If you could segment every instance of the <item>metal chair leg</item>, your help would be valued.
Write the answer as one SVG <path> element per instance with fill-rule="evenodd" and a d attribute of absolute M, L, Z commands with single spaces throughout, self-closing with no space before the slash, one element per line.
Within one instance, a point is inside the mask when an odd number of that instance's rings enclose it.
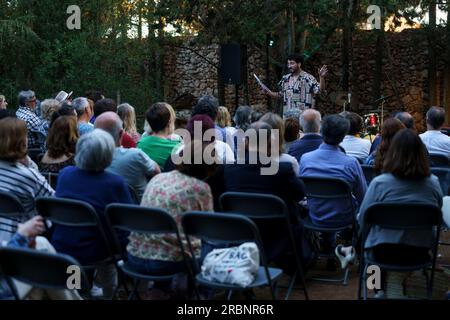
<path fill-rule="evenodd" d="M 285 300 L 288 300 L 290 296 L 295 285 L 296 278 L 297 276 L 297 272 L 295 272 L 289 284 L 287 292 L 285 296 Z M 307 296 L 307 294 L 305 291 L 305 295 Z M 307 297 L 306 300 L 308 300 Z M 305 288 L 306 290 L 306 287 Z"/>

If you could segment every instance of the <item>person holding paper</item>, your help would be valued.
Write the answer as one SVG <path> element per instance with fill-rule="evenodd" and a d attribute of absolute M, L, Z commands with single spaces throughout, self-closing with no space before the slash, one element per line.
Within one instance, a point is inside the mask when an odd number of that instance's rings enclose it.
<path fill-rule="evenodd" d="M 328 72 L 327 66 L 325 64 L 319 71 L 319 83 L 314 77 L 314 76 L 302 70 L 302 67 L 304 62 L 302 56 L 297 54 L 288 55 L 287 64 L 290 73 L 284 76 L 278 84 L 280 91 L 278 92 L 274 92 L 270 90 L 264 90 L 266 94 L 276 99 L 283 99 L 283 118 L 289 118 L 293 117 L 298 119 L 303 110 L 314 107 L 314 95 L 325 89 L 325 77 Z"/>

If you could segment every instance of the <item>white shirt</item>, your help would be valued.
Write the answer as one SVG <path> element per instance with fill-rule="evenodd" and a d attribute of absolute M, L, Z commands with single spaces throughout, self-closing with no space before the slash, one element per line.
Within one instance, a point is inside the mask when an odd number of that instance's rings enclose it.
<path fill-rule="evenodd" d="M 217 158 L 219 162 L 224 164 L 227 163 L 234 163 L 235 159 L 234 153 L 233 152 L 231 148 L 228 144 L 224 142 L 219 140 L 215 140 L 214 145 L 215 150 Z M 183 143 L 176 151 L 175 153 L 178 154 L 184 149 L 185 145 Z"/>
<path fill-rule="evenodd" d="M 433 153 L 446 155 L 450 160 L 450 137 L 444 134 L 438 130 L 429 130 L 424 133 L 419 135 L 423 142 L 427 148 L 429 153 Z"/>
<path fill-rule="evenodd" d="M 356 137 L 352 135 L 345 135 L 343 142 L 339 145 L 345 149 L 347 155 L 351 156 L 357 159 L 359 159 L 363 161 L 366 160 L 369 155 L 371 146 L 371 142 L 368 140 Z"/>

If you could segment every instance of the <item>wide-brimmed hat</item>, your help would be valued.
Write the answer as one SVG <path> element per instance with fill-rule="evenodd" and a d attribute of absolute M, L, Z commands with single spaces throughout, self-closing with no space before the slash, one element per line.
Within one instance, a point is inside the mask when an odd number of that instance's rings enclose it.
<path fill-rule="evenodd" d="M 64 91 L 60 91 L 55 98 L 57 100 L 60 102 L 62 102 L 68 99 L 72 95 L 73 91 L 72 91 L 69 93 L 68 93 Z"/>

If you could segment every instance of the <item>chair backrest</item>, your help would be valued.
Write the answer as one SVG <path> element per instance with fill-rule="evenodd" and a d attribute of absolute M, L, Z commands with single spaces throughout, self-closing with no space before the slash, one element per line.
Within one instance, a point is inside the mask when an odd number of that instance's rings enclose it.
<path fill-rule="evenodd" d="M 20 201 L 17 197 L 9 192 L 4 191 L 0 191 L 0 216 L 8 218 L 18 218 L 22 217 L 26 215 L 25 210 Z"/>
<path fill-rule="evenodd" d="M 6 218 L 4 219 L 0 219 L 0 231 L 8 233 L 16 233 L 17 223 L 28 218 L 28 214 L 26 213 L 24 208 L 17 197 L 9 192 L 4 191 L 0 191 L 0 218 Z"/>
<path fill-rule="evenodd" d="M 369 207 L 364 214 L 364 219 L 363 226 L 366 231 L 371 227 L 376 225 L 382 228 L 402 230 L 421 230 L 433 227 L 440 227 L 442 220 L 442 213 L 440 208 L 429 204 L 389 202 L 378 202 Z"/>
<path fill-rule="evenodd" d="M 300 176 L 305 185 L 305 189 L 306 197 L 321 199 L 330 199 L 351 198 L 351 194 L 352 190 L 349 184 L 345 180 L 337 178 L 324 177 L 320 176 Z"/>
<path fill-rule="evenodd" d="M 109 204 L 107 207 L 105 212 L 109 222 L 112 227 L 118 229 L 131 232 L 154 233 L 154 234 L 169 233 L 178 233 L 178 229 L 174 219 L 165 209 L 144 207 L 138 205 L 122 204 Z"/>
<path fill-rule="evenodd" d="M 431 173 L 435 175 L 439 180 L 440 185 L 444 196 L 447 194 L 450 188 L 450 166 L 449 168 L 441 167 L 431 167 Z"/>
<path fill-rule="evenodd" d="M 114 203 L 107 206 L 105 212 L 109 224 L 112 229 L 130 232 L 139 232 L 149 234 L 175 234 L 177 238 L 179 249 L 184 253 L 184 248 L 182 242 L 175 220 L 168 212 L 162 209 L 158 208 L 142 207 L 138 205 Z M 118 238 L 116 234 L 115 239 L 116 252 L 121 252 Z M 125 251 L 120 253 L 124 255 Z"/>
<path fill-rule="evenodd" d="M 261 239 L 257 227 L 253 221 L 246 217 L 241 215 L 224 213 L 212 213 L 196 211 L 184 213 L 182 220 L 183 229 L 187 237 L 192 236 L 207 240 L 237 243 L 250 242 L 257 242 L 257 245 L 261 248 Z"/>
<path fill-rule="evenodd" d="M 254 193 L 234 192 L 227 192 L 222 194 L 219 200 L 220 206 L 222 212 L 232 212 L 242 214 L 252 219 L 263 219 L 286 218 L 288 215 L 288 209 L 284 201 L 275 195 Z"/>
<path fill-rule="evenodd" d="M 361 164 L 361 167 L 363 171 L 367 184 L 371 184 L 370 183 L 373 179 L 375 176 L 375 171 L 374 166 L 365 164 Z"/>
<path fill-rule="evenodd" d="M 68 267 L 74 266 L 79 268 L 81 278 L 80 279 L 81 288 L 88 288 L 87 283 L 87 278 L 83 269 L 75 259 L 67 255 L 61 254 L 53 254 L 41 251 L 25 248 L 0 247 L 0 271 L 4 276 L 18 280 L 34 287 L 46 289 L 67 289 L 68 279 L 74 271 Z"/>
<path fill-rule="evenodd" d="M 429 156 L 430 162 L 430 166 L 435 167 L 450 167 L 450 161 L 448 157 L 448 156 L 441 154 L 434 153 L 430 153 Z"/>
<path fill-rule="evenodd" d="M 37 211 L 40 215 L 58 225 L 73 227 L 96 227 L 100 225 L 101 228 L 100 220 L 94 208 L 89 204 L 83 201 L 71 199 L 51 197 L 38 197 L 35 202 Z"/>
<path fill-rule="evenodd" d="M 110 256 L 113 256 L 112 243 L 108 238 L 105 231 L 104 225 L 94 208 L 90 204 L 83 201 L 71 199 L 51 197 L 38 197 L 35 202 L 37 212 L 43 217 L 49 220 L 54 224 L 69 227 L 94 227 L 99 231 L 103 242 Z"/>

